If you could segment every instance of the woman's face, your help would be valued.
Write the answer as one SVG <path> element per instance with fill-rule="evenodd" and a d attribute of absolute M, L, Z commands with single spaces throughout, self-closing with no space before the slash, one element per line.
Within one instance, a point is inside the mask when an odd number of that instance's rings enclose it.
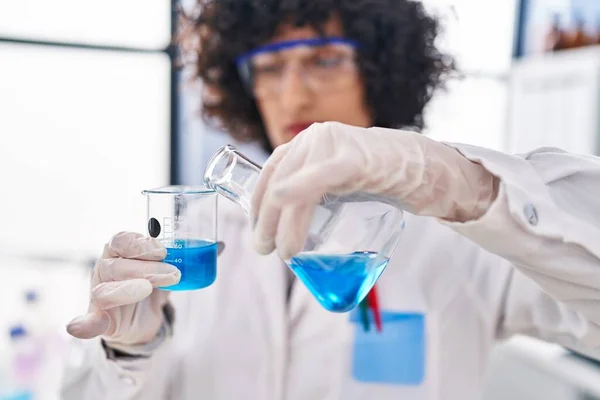
<path fill-rule="evenodd" d="M 309 27 L 298 28 L 284 24 L 269 44 L 292 43 L 290 47 L 280 46 L 284 50 L 270 51 L 253 56 L 252 65 L 255 98 L 271 143 L 275 147 L 287 142 L 314 122 L 334 121 L 356 126 L 367 127 L 372 123 L 370 114 L 365 103 L 364 87 L 354 57 L 354 48 L 343 43 L 294 46 L 291 41 L 319 38 L 318 34 Z M 325 37 L 343 37 L 341 26 L 338 19 L 332 18 L 325 27 Z"/>

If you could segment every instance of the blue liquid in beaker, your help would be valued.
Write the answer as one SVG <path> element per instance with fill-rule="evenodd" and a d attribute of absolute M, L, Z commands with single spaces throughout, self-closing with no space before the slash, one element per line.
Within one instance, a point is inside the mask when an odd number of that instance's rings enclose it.
<path fill-rule="evenodd" d="M 181 278 L 178 284 L 166 287 L 160 287 L 164 290 L 177 291 L 201 289 L 209 286 L 216 280 L 217 248 L 217 243 L 202 240 L 190 239 L 177 239 L 166 243 L 167 255 L 164 261 L 177 267 L 181 272 Z"/>
<path fill-rule="evenodd" d="M 356 252 L 351 254 L 341 255 L 330 255 L 310 253 L 301 253 L 290 260 L 290 267 L 326 310 L 334 312 L 346 312 L 352 310 L 368 293 L 385 268 L 389 260 L 373 252 Z"/>

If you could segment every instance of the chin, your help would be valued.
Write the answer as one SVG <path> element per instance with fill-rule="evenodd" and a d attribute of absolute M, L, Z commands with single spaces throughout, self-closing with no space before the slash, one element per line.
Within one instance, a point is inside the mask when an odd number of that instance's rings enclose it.
<path fill-rule="evenodd" d="M 281 135 L 280 137 L 279 135 L 277 136 L 272 138 L 271 141 L 273 143 L 274 147 L 277 147 L 290 141 L 293 137 L 289 137 Z"/>

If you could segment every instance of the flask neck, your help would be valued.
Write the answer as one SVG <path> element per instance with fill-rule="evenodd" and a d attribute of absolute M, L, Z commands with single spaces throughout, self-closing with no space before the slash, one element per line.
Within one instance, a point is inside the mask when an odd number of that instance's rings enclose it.
<path fill-rule="evenodd" d="M 253 191 L 261 171 L 261 167 L 256 164 L 238 151 L 234 146 L 227 145 L 220 148 L 213 156 L 207 164 L 204 174 L 204 182 L 206 186 L 239 205 L 247 215 L 250 215 L 250 203 Z"/>

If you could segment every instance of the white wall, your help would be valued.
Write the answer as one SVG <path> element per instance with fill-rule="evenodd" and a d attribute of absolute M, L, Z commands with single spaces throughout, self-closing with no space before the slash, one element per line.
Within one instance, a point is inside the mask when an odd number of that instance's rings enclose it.
<path fill-rule="evenodd" d="M 100 52 L 7 44 L 0 44 L 0 199 L 0 254 L 10 252 L 98 255 L 111 235 L 121 230 L 143 229 L 145 225 L 145 204 L 140 192 L 144 187 L 168 184 L 169 143 L 169 59 L 164 55 Z"/>
<path fill-rule="evenodd" d="M 507 82 L 506 78 L 510 68 L 515 26 L 516 0 L 491 1 L 471 0 L 425 0 L 424 2 L 429 10 L 440 17 L 444 30 L 439 42 L 442 47 L 456 58 L 459 69 L 466 77 L 462 80 L 454 80 L 449 83 L 447 91 L 439 93 L 429 106 L 426 117 L 427 128 L 426 133 L 435 139 L 456 142 L 463 142 L 501 150 L 505 148 L 507 97 Z"/>
<path fill-rule="evenodd" d="M 75 0 L 21 0 L 17 1 L 0 1 L 0 37 L 12 37 L 28 39 L 129 47 L 137 47 L 149 49 L 161 49 L 166 47 L 170 40 L 170 12 L 171 2 L 167 0 L 105 0 L 96 2 Z"/>

